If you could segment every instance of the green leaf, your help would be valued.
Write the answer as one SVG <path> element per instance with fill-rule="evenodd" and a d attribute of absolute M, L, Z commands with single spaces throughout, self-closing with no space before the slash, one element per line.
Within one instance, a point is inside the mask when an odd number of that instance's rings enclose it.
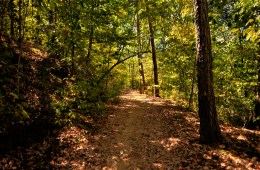
<path fill-rule="evenodd" d="M 19 98 L 18 95 L 12 92 L 9 94 L 15 98 L 13 99 L 18 99 Z"/>
<path fill-rule="evenodd" d="M 253 20 L 255 19 L 249 19 L 247 23 L 245 24 L 247 25 L 255 21 Z"/>
<path fill-rule="evenodd" d="M 239 31 L 239 28 L 234 28 L 230 31 L 234 33 L 235 33 Z"/>
<path fill-rule="evenodd" d="M 247 42 L 253 35 L 253 32 L 251 31 L 247 34 L 246 38 Z"/>
<path fill-rule="evenodd" d="M 26 112 L 23 108 L 22 111 L 22 115 L 27 118 L 29 119 L 30 117 L 28 113 L 29 112 Z"/>

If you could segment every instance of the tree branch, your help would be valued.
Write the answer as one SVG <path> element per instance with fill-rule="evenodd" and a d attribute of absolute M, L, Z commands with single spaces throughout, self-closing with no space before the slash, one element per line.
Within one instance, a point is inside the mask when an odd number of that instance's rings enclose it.
<path fill-rule="evenodd" d="M 136 56 L 139 54 L 143 54 L 151 52 L 149 51 L 143 51 L 145 52 L 136 53 L 129 56 L 121 60 L 119 59 L 114 65 L 109 68 L 97 82 L 98 85 L 112 70 L 118 65 L 126 61 L 127 60 Z"/>

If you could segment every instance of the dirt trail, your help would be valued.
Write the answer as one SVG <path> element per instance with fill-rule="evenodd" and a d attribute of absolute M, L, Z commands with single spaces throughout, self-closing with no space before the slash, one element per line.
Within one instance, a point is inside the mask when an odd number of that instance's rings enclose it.
<path fill-rule="evenodd" d="M 254 155 L 249 155 L 252 151 L 252 145 L 258 148 L 259 137 L 259 133 L 250 140 L 243 143 L 233 141 L 239 136 L 243 136 L 255 134 L 248 131 L 229 127 L 225 127 L 229 132 L 222 131 L 227 135 L 230 133 L 239 135 L 235 137 L 227 139 L 229 143 L 225 143 L 213 146 L 202 145 L 198 143 L 199 133 L 199 121 L 196 113 L 188 112 L 183 108 L 176 106 L 172 103 L 162 99 L 141 95 L 136 91 L 126 91 L 120 98 L 121 103 L 116 106 L 114 113 L 110 115 L 108 119 L 99 132 L 93 144 L 97 147 L 95 151 L 97 152 L 94 161 L 94 167 L 92 162 L 85 168 L 106 170 L 110 169 L 114 170 L 163 169 L 167 169 L 171 170 L 178 169 L 232 169 L 236 168 L 249 169 L 258 169 L 259 163 Z M 244 157 L 240 155 L 243 153 Z"/>
<path fill-rule="evenodd" d="M 109 148 L 108 153 L 104 152 L 105 156 L 107 153 L 107 159 L 108 165 L 102 168 L 107 169 L 111 168 L 114 169 L 140 169 L 147 168 L 158 165 L 161 163 L 155 160 L 161 155 L 159 154 L 167 154 L 165 150 L 163 153 L 163 148 L 156 148 L 152 145 L 160 140 L 164 131 L 161 126 L 163 124 L 152 114 L 159 111 L 161 105 L 165 103 L 159 101 L 145 95 L 139 95 L 137 91 L 132 91 L 121 96 L 121 102 L 116 111 L 111 117 L 110 121 L 108 121 L 106 127 L 102 133 L 107 135 L 102 141 L 101 148 Z M 158 108 L 155 106 L 158 105 Z"/>
<path fill-rule="evenodd" d="M 224 141 L 220 144 L 209 146 L 198 143 L 199 133 L 199 122 L 197 114 L 186 110 L 168 101 L 161 99 L 138 94 L 138 91 L 125 91 L 121 97 L 119 104 L 110 105 L 112 109 L 107 116 L 100 118 L 102 121 L 92 122 L 95 128 L 94 132 L 76 125 L 64 130 L 56 138 L 50 138 L 26 148 L 22 148 L 1 157 L 0 158 L 0 168 L 7 169 L 59 169 L 88 170 L 151 170 L 155 169 L 162 170 L 202 169 L 206 170 L 211 169 L 246 169 L 251 170 L 260 169 L 259 156 L 260 158 L 260 132 L 237 128 L 225 125 L 221 125 L 222 133 L 224 137 Z"/>

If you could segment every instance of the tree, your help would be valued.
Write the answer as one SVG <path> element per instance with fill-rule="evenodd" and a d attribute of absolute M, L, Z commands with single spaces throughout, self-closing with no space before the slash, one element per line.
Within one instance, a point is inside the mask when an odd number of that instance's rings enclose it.
<path fill-rule="evenodd" d="M 256 76 L 252 75 L 249 77 L 256 77 L 256 83 L 253 87 L 256 97 L 254 104 L 254 108 L 248 122 L 247 123 L 247 128 L 251 129 L 255 129 L 260 126 L 260 122 L 258 118 L 260 115 L 260 49 L 259 51 L 260 43 L 260 38 L 259 40 L 260 30 L 259 31 L 260 20 L 259 15 L 257 11 L 259 11 L 259 2 L 250 0 L 248 1 L 236 2 L 235 4 L 235 8 L 237 8 L 237 12 L 235 15 L 235 20 L 237 20 L 235 26 L 238 27 L 233 29 L 234 32 L 238 32 L 239 37 L 241 40 L 241 44 L 244 43 L 242 47 L 246 46 L 246 45 L 250 47 L 251 49 L 250 50 L 253 55 L 253 58 L 249 58 L 249 51 L 246 51 L 245 59 L 246 58 L 248 58 L 254 65 L 253 70 L 255 71 L 252 73 L 258 75 Z M 242 31 L 239 30 L 241 29 Z"/>
<path fill-rule="evenodd" d="M 257 62 L 258 60 L 258 77 L 257 90 L 257 94 L 255 104 L 254 110 L 252 115 L 248 123 L 248 128 L 255 129 L 256 129 L 257 125 L 259 129 L 260 123 L 259 118 L 258 121 L 253 121 L 258 119 L 257 118 L 260 116 L 260 58 L 259 60 L 260 55 L 259 56 L 258 54 Z M 259 42 L 259 46 L 260 48 L 260 44 Z M 260 51 L 259 49 L 259 53 L 260 54 Z"/>
<path fill-rule="evenodd" d="M 153 88 L 155 88 L 154 92 L 156 97 L 160 97 L 159 93 L 159 89 L 158 85 L 159 87 L 158 74 L 157 62 L 156 51 L 155 45 L 154 30 L 153 25 L 150 15 L 150 10 L 149 5 L 147 0 L 146 1 L 146 8 L 148 16 L 147 15 L 148 20 L 149 32 L 150 36 L 150 40 L 152 51 L 153 68 L 154 78 L 154 83 L 155 87 Z"/>
<path fill-rule="evenodd" d="M 254 111 L 254 115 L 253 115 L 256 120 L 260 115 L 260 58 L 259 60 L 260 56 L 260 51 L 259 49 L 258 55 L 258 78 L 257 93 L 257 97 Z M 260 49 L 260 41 L 259 43 L 259 47 Z M 257 122 L 259 123 L 259 121 Z M 259 124 L 257 125 L 259 126 Z"/>
<path fill-rule="evenodd" d="M 142 54 L 140 53 L 141 49 L 141 45 L 140 28 L 140 21 L 138 11 L 139 13 L 139 3 L 138 3 L 139 1 L 137 0 L 136 5 L 136 19 L 137 35 L 138 51 L 138 58 L 139 72 L 141 77 L 140 86 L 140 93 L 143 94 L 145 89 L 146 84 L 145 80 L 144 69 L 142 61 L 141 62 Z"/>
<path fill-rule="evenodd" d="M 14 37 L 14 25 L 15 15 L 14 11 L 15 13 L 14 9 L 15 7 L 14 0 L 10 0 L 9 3 L 9 7 L 10 13 L 9 18 L 10 16 L 10 34 L 13 39 Z"/>
<path fill-rule="evenodd" d="M 201 142 L 206 143 L 212 143 L 216 142 L 221 139 L 221 134 L 218 122 L 215 101 L 213 85 L 212 59 L 211 47 L 210 30 L 208 19 L 208 7 L 207 0 L 194 0 L 195 16 L 196 33 L 197 59 L 197 66 L 198 88 L 199 92 L 198 93 L 199 106 L 200 128 L 200 138 Z"/>

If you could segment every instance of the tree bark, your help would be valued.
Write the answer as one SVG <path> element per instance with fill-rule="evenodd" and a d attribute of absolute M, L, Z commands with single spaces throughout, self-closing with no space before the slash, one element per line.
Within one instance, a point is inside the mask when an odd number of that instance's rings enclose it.
<path fill-rule="evenodd" d="M 131 88 L 134 89 L 135 89 L 135 80 L 134 82 L 135 78 L 135 64 L 133 60 L 130 67 L 132 67 L 131 74 Z"/>
<path fill-rule="evenodd" d="M 18 5 L 19 9 L 19 23 L 18 23 L 19 37 L 18 41 L 21 45 L 22 41 L 22 5 L 23 1 L 21 0 L 19 0 L 18 4 L 20 5 Z"/>
<path fill-rule="evenodd" d="M 141 33 L 140 28 L 140 22 L 138 12 L 139 11 L 138 0 L 136 6 L 137 10 L 136 14 L 137 18 L 137 33 L 138 49 L 138 58 L 139 72 L 142 80 L 140 84 L 140 93 L 143 94 L 145 89 L 146 84 L 145 79 L 143 64 L 141 60 L 142 56 L 140 52 L 141 50 L 141 42 L 140 31 Z"/>
<path fill-rule="evenodd" d="M 260 127 L 260 122 L 259 118 L 257 121 L 257 119 L 260 115 L 260 56 L 259 58 L 260 54 L 260 50 L 258 50 L 258 54 L 255 56 L 259 57 L 257 59 L 258 64 L 257 62 L 258 70 L 258 80 L 257 89 L 257 93 L 256 97 L 254 110 L 249 120 L 246 125 L 246 128 L 251 129 L 259 129 Z M 260 43 L 258 45 L 260 48 Z"/>
<path fill-rule="evenodd" d="M 36 17 L 37 22 L 36 35 L 36 41 L 38 45 L 42 45 L 42 41 L 40 37 L 40 30 L 41 18 L 40 14 L 39 9 L 38 9 L 40 5 L 38 3 L 37 6 L 37 19 Z"/>
<path fill-rule="evenodd" d="M 208 19 L 208 7 L 207 0 L 194 0 L 195 16 L 196 33 L 197 57 L 197 64 L 198 90 L 199 90 L 198 94 L 199 106 L 200 128 L 200 142 L 209 144 L 216 142 L 221 139 L 221 133 L 218 122 L 215 101 L 213 85 L 212 59 L 211 47 L 210 30 Z"/>
<path fill-rule="evenodd" d="M 253 116 L 255 119 L 260 116 L 260 59 L 258 55 L 258 81 L 257 94 L 255 107 L 254 111 L 254 115 Z M 259 51 L 259 56 L 260 54 L 260 49 Z M 259 46 L 260 48 L 260 44 L 259 42 Z"/>
<path fill-rule="evenodd" d="M 154 82 L 155 88 L 154 92 L 156 97 L 160 97 L 159 92 L 159 88 L 158 73 L 157 62 L 156 51 L 154 37 L 154 31 L 153 26 L 150 15 L 150 11 L 149 6 L 146 0 L 146 8 L 148 16 L 148 23 L 150 36 L 150 40 L 152 51 L 153 68 L 154 78 Z"/>
<path fill-rule="evenodd" d="M 72 61 L 71 65 L 72 63 L 71 67 L 72 71 L 71 69 L 71 75 L 72 77 L 75 73 L 75 45 L 74 38 L 72 35 L 72 42 L 71 55 Z"/>
<path fill-rule="evenodd" d="M 86 61 L 87 67 L 91 61 L 91 54 L 93 42 L 94 36 L 94 27 L 95 26 L 91 25 L 90 32 L 89 43 L 88 47 L 88 51 Z"/>
<path fill-rule="evenodd" d="M 260 122 L 259 118 L 257 121 L 257 119 L 260 115 L 260 59 L 258 54 L 258 85 L 257 89 L 258 89 L 257 93 L 256 102 L 253 115 L 253 119 L 256 120 L 252 123 L 254 123 L 254 129 L 259 129 L 260 127 Z M 259 42 L 259 46 L 260 48 L 260 44 Z M 260 55 L 260 51 L 259 49 L 259 53 Z"/>
<path fill-rule="evenodd" d="M 10 15 L 9 19 L 10 17 L 10 32 L 11 38 L 14 38 L 14 22 L 15 18 L 14 7 L 15 9 L 14 5 L 15 5 L 13 0 L 10 0 L 9 3 Z"/>

